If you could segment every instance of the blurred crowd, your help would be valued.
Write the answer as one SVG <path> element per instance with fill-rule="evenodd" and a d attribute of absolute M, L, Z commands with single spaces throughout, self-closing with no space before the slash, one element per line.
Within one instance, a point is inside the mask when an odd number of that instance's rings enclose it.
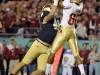
<path fill-rule="evenodd" d="M 0 75 L 10 75 L 10 74 L 12 70 L 18 63 L 22 61 L 23 58 L 27 52 L 30 47 L 30 46 L 25 47 L 27 46 L 25 46 L 24 48 L 22 44 L 17 44 L 17 40 L 16 42 L 15 39 L 11 39 L 10 41 L 11 42 L 7 44 L 7 42 L 8 41 L 4 40 L 1 42 L 0 43 Z M 28 65 L 23 68 L 18 74 L 19 75 L 29 75 L 34 71 L 37 69 L 37 58 Z M 32 39 L 31 41 L 33 42 Z"/>
<path fill-rule="evenodd" d="M 41 12 L 42 8 L 45 4 L 52 4 L 53 2 L 53 0 L 29 0 L 27 1 L 23 0 L 21 1 L 9 1 L 6 3 L 0 3 L 0 37 L 7 37 L 24 38 L 32 38 L 37 35 L 38 35 L 39 30 L 41 27 L 39 20 L 40 16 L 41 16 Z M 84 7 L 82 13 L 83 14 L 78 15 L 77 18 L 76 32 L 78 39 L 85 40 L 83 39 L 87 40 L 85 39 L 94 40 L 99 40 L 100 38 L 100 2 L 99 0 L 95 1 L 97 0 L 85 0 L 84 3 Z M 59 8 L 58 13 L 62 19 L 62 10 L 63 9 Z"/>
<path fill-rule="evenodd" d="M 86 75 L 100 75 L 99 72 L 100 71 L 99 68 L 100 70 L 99 64 L 100 60 L 100 56 L 99 45 L 95 42 L 94 41 L 93 45 L 91 45 L 88 43 L 83 43 L 82 47 L 81 49 L 79 44 L 78 46 L 79 54 L 81 58 L 83 61 L 84 68 Z M 61 73 L 60 74 L 64 75 L 68 74 L 66 75 L 80 75 L 80 71 L 79 71 L 77 63 L 74 61 L 76 59 L 71 55 L 73 55 L 69 46 L 68 47 L 67 49 L 64 49 L 63 56 L 62 60 L 61 58 L 62 62 L 61 61 L 62 68 L 63 68 Z"/>
<path fill-rule="evenodd" d="M 45 4 L 52 4 L 53 2 L 53 0 L 26 0 L 28 1 L 23 0 L 21 1 L 9 1 L 6 3 L 2 2 L 1 4 L 0 2 L 0 38 L 6 38 L 10 37 L 19 38 L 35 38 L 38 34 L 39 31 L 41 27 L 39 20 L 40 16 L 41 16 L 41 12 L 42 8 Z M 78 39 L 81 40 L 100 40 L 100 0 L 85 0 L 84 2 L 84 6 L 83 10 L 81 14 L 77 16 L 76 33 Z M 0 52 L 0 65 L 1 71 L 0 71 L 2 74 L 0 75 L 5 75 L 4 72 L 6 75 L 10 74 L 7 72 L 11 72 L 12 68 L 22 59 L 25 54 L 26 53 L 21 44 L 19 45 L 17 45 L 16 41 L 13 40 L 15 39 L 11 39 L 11 45 L 10 43 L 7 47 L 5 39 L 0 46 L 1 51 Z M 86 49 L 87 44 L 85 43 L 82 50 L 80 48 L 80 55 L 83 59 L 84 57 L 84 63 L 85 69 L 87 73 L 89 69 L 86 69 L 89 67 L 87 67 L 89 63 L 92 65 L 91 63 L 96 61 L 97 59 L 95 58 L 95 54 L 93 55 L 94 57 L 94 59 L 91 58 L 91 54 L 97 50 L 98 50 L 98 44 L 96 44 L 89 50 Z M 59 8 L 58 13 L 62 19 L 62 10 L 63 9 Z M 91 73 L 90 75 L 92 75 L 92 71 L 97 63 L 97 61 L 96 64 L 93 64 L 94 67 L 90 67 Z M 97 74 L 97 67 L 95 70 Z M 79 73 L 75 74 L 78 75 L 78 74 Z M 4 63 L 4 68 L 3 66 Z M 3 60 L 2 58 L 3 56 Z"/>
<path fill-rule="evenodd" d="M 84 3 L 84 6 L 82 14 L 81 13 L 78 17 L 78 21 L 76 29 L 76 33 L 78 37 L 78 39 L 84 40 L 88 40 L 86 39 L 91 40 L 100 40 L 100 1 L 98 2 L 88 2 Z"/>
<path fill-rule="evenodd" d="M 15 65 L 19 63 L 22 59 L 25 54 L 26 54 L 25 49 L 24 50 L 21 44 L 17 45 L 17 42 L 13 39 L 12 38 L 9 45 L 6 44 L 6 40 L 3 40 L 2 44 L 1 42 L 0 45 L 0 75 L 10 75 L 10 73 Z"/>

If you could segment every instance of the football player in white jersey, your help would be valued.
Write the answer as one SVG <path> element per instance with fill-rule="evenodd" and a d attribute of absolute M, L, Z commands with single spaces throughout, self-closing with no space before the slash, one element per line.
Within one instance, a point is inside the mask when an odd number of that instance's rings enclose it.
<path fill-rule="evenodd" d="M 52 46 L 51 52 L 48 59 L 47 63 L 46 70 L 45 74 L 48 75 L 50 74 L 51 66 L 52 62 L 53 64 L 54 56 L 55 54 L 60 47 L 67 41 L 68 41 L 68 43 L 76 60 L 78 64 L 79 70 L 80 68 L 81 75 L 85 75 L 83 64 L 78 52 L 77 39 L 76 40 L 75 28 L 77 15 L 81 13 L 83 6 L 82 0 L 63 0 L 65 1 L 60 1 L 59 4 L 59 6 L 63 7 L 63 17 L 61 21 L 61 22 L 60 26 L 61 24 L 61 29 L 59 33 L 57 34 Z"/>

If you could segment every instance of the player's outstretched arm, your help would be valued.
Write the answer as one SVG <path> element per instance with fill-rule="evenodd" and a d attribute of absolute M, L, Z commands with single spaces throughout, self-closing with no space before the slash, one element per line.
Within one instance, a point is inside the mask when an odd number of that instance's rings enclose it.
<path fill-rule="evenodd" d="M 55 13 L 57 10 L 57 8 L 59 0 L 54 0 L 54 3 L 52 8 L 49 14 L 43 19 L 43 23 L 46 23 L 54 17 Z"/>

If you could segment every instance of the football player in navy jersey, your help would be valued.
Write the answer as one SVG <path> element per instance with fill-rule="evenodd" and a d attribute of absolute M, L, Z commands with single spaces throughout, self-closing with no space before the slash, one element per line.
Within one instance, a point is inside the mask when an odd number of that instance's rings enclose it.
<path fill-rule="evenodd" d="M 41 25 L 41 31 L 39 33 L 37 38 L 32 45 L 23 59 L 18 65 L 16 65 L 12 71 L 13 72 L 9 75 L 16 75 L 21 69 L 22 68 L 27 65 L 30 64 L 37 56 L 37 61 L 38 67 L 37 65 L 37 70 L 32 73 L 31 75 L 39 75 L 44 74 L 46 68 L 47 58 L 48 60 L 49 48 L 50 48 L 55 37 L 57 32 L 57 30 L 55 30 L 53 26 L 54 20 L 54 16 L 57 9 L 57 7 L 59 0 L 54 0 L 54 4 L 52 5 L 45 5 L 42 10 L 43 12 L 42 11 L 40 19 Z"/>

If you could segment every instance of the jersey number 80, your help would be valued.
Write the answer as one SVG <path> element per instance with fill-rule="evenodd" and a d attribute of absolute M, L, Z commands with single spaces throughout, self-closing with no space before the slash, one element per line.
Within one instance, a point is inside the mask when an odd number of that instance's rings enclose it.
<path fill-rule="evenodd" d="M 77 18 L 76 14 L 71 14 L 69 19 L 68 22 L 69 25 L 75 25 L 76 23 L 76 18 Z"/>

